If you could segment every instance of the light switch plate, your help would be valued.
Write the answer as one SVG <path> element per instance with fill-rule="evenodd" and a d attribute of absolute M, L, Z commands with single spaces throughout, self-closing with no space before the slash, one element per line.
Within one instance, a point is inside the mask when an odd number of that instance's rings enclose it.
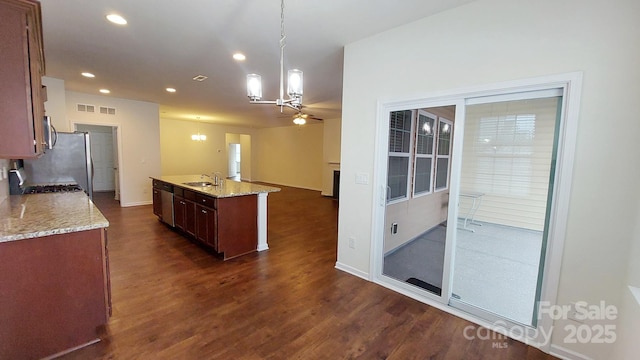
<path fill-rule="evenodd" d="M 369 183 L 369 174 L 367 173 L 356 173 L 355 183 L 358 184 L 368 185 Z"/>
<path fill-rule="evenodd" d="M 5 166 L 3 166 L 2 169 L 0 180 L 5 179 L 9 178 L 8 177 L 8 174 L 7 167 Z"/>

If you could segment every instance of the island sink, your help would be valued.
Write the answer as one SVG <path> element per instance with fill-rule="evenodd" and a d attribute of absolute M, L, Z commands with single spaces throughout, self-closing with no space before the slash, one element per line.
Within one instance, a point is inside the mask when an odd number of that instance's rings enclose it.
<path fill-rule="evenodd" d="M 184 182 L 183 184 L 185 185 L 197 187 L 202 187 L 213 186 L 214 184 L 210 182 L 204 181 L 198 181 L 194 182 Z"/>

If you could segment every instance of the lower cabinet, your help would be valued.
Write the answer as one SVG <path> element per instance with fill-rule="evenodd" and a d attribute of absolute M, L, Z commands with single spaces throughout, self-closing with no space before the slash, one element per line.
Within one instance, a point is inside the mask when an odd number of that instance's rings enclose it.
<path fill-rule="evenodd" d="M 175 227 L 187 233 L 192 236 L 196 236 L 196 226 L 195 207 L 195 203 L 191 201 L 181 197 L 174 197 L 174 207 Z"/>
<path fill-rule="evenodd" d="M 175 228 L 209 248 L 223 255 L 225 260 L 245 254 L 256 251 L 258 234 L 257 225 L 257 195 L 247 195 L 217 198 L 184 188 L 173 183 L 173 190 L 174 200 L 173 205 Z M 161 201 L 154 188 L 154 214 Z"/>
<path fill-rule="evenodd" d="M 111 312 L 109 269 L 106 229 L 89 230 L 0 243 L 0 359 L 38 359 L 72 350 L 98 340 L 97 327 L 106 324 Z"/>
<path fill-rule="evenodd" d="M 159 189 L 153 188 L 153 211 L 154 215 L 161 217 L 162 215 L 162 203 L 161 194 Z"/>
<path fill-rule="evenodd" d="M 196 239 L 208 246 L 212 247 L 216 251 L 218 251 L 218 244 L 217 239 L 218 235 L 217 228 L 217 212 L 215 209 L 202 206 L 198 204 L 196 207 L 196 214 L 195 218 L 196 228 Z"/>

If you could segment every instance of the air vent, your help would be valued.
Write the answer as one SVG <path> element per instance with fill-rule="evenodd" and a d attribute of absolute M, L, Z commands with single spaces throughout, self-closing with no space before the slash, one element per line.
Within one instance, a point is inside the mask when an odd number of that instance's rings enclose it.
<path fill-rule="evenodd" d="M 115 108 L 105 107 L 101 106 L 100 109 L 100 114 L 110 115 L 114 115 L 116 114 L 116 110 Z"/>
<path fill-rule="evenodd" d="M 194 77 L 193 76 L 193 80 L 201 82 L 207 79 L 209 77 L 202 75 L 198 75 Z"/>
<path fill-rule="evenodd" d="M 79 112 L 83 112 L 94 113 L 95 111 L 95 107 L 94 105 L 82 104 L 77 104 L 77 111 Z"/>

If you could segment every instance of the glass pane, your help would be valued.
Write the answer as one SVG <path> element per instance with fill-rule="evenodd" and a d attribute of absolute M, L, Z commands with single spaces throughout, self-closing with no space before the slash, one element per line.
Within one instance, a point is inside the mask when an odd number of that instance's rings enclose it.
<path fill-rule="evenodd" d="M 455 250 L 452 304 L 462 307 L 466 305 L 517 323 L 535 327 L 535 306 L 537 299 L 538 278 L 541 271 L 540 262 L 545 240 L 544 228 L 548 221 L 549 191 L 552 187 L 552 169 L 555 152 L 554 143 L 557 137 L 558 112 L 561 98 L 544 98 L 467 106 L 463 146 L 459 206 L 459 215 Z"/>
<path fill-rule="evenodd" d="M 441 120 L 439 125 L 438 146 L 438 155 L 449 155 L 451 144 L 451 138 L 452 126 L 448 123 Z"/>
<path fill-rule="evenodd" d="M 437 120 L 424 115 L 421 111 L 427 111 L 432 114 L 446 114 L 449 119 L 454 119 L 455 106 L 434 108 L 413 110 L 406 113 L 419 113 L 418 118 L 411 133 L 415 142 L 415 148 L 410 157 L 403 158 L 393 154 L 396 158 L 390 155 L 388 173 L 389 193 L 396 201 L 387 203 L 385 211 L 385 221 L 383 275 L 391 281 L 397 281 L 415 290 L 438 296 L 442 296 L 443 277 L 449 193 L 445 191 L 432 192 L 435 162 L 433 156 L 434 144 L 437 140 Z M 401 186 L 405 186 L 409 183 L 414 192 L 406 197 L 399 196 Z M 401 177 L 399 167 L 409 166 L 404 170 L 413 178 Z"/>
<path fill-rule="evenodd" d="M 416 158 L 415 173 L 415 179 L 414 192 L 417 194 L 427 192 L 429 192 L 431 187 L 431 174 L 432 158 Z"/>
<path fill-rule="evenodd" d="M 411 129 L 411 121 L 412 111 L 408 110 L 409 111 L 398 111 L 390 113 L 390 121 L 389 144 L 389 152 L 399 152 L 408 153 L 410 149 Z"/>
<path fill-rule="evenodd" d="M 435 186 L 436 190 L 442 189 L 447 187 L 448 183 L 448 179 L 449 159 L 447 158 L 438 158 L 436 166 L 436 175 Z"/>
<path fill-rule="evenodd" d="M 419 115 L 418 125 L 416 130 L 417 134 L 416 149 L 416 154 L 425 154 L 429 155 L 433 154 L 433 148 L 434 138 L 433 129 L 435 120 L 423 114 Z"/>
<path fill-rule="evenodd" d="M 388 200 L 392 200 L 405 197 L 407 194 L 407 187 L 408 173 L 409 157 L 403 157 L 389 156 L 388 173 Z"/>

